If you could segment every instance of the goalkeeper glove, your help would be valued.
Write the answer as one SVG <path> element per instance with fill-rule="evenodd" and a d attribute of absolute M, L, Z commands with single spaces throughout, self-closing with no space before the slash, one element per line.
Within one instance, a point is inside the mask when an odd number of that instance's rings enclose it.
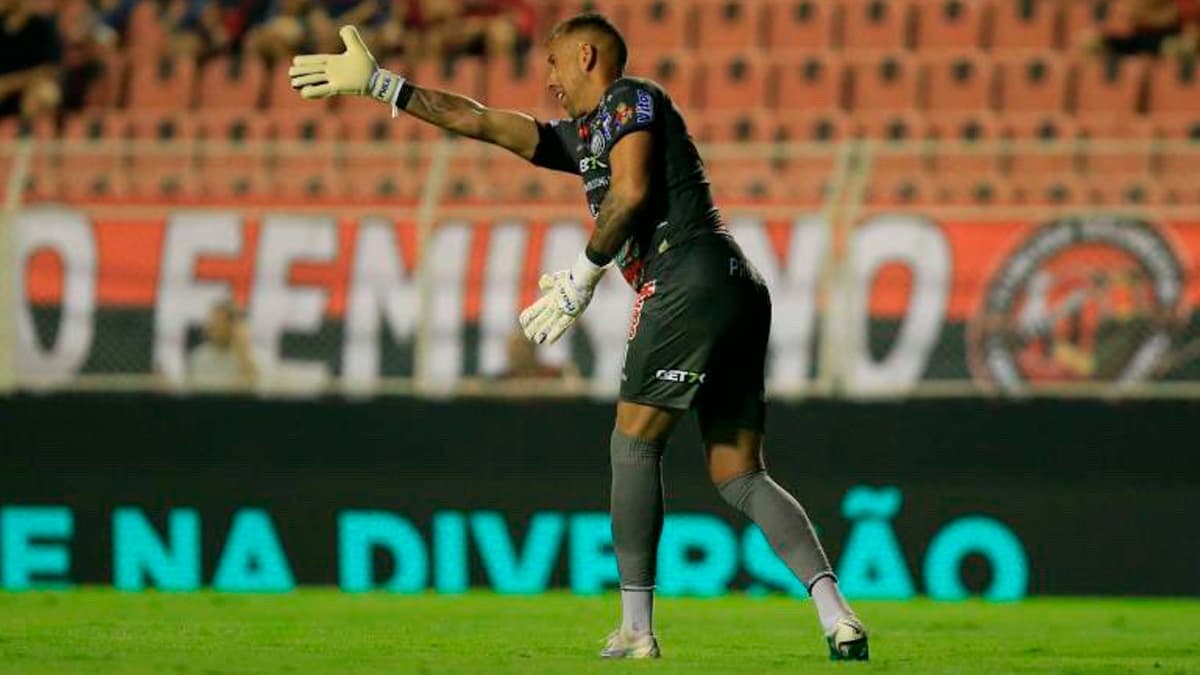
<path fill-rule="evenodd" d="M 547 293 L 520 313 L 519 321 L 527 338 L 538 344 L 552 344 L 574 323 L 590 302 L 596 286 L 606 270 L 608 266 L 599 266 L 588 259 L 586 253 L 581 253 L 575 264 L 571 269 L 541 276 L 539 287 Z"/>
<path fill-rule="evenodd" d="M 357 95 L 368 96 L 392 105 L 394 117 L 399 105 L 398 100 L 406 82 L 403 77 L 379 67 L 354 26 L 348 25 L 338 30 L 347 50 L 340 54 L 310 54 L 294 56 L 289 72 L 292 87 L 299 90 L 304 99 L 316 99 L 339 95 Z"/>

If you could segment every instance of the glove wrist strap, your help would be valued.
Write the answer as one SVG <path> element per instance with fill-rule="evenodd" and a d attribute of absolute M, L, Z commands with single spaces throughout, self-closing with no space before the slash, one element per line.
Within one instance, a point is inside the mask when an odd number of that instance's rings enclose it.
<path fill-rule="evenodd" d="M 570 271 L 570 275 L 573 282 L 578 286 L 590 289 L 595 287 L 595 286 L 608 268 L 608 265 L 601 266 L 594 263 L 589 259 L 585 252 L 581 252 Z"/>
<path fill-rule="evenodd" d="M 390 105 L 392 109 L 392 117 L 398 116 L 400 108 L 405 104 L 412 93 L 412 88 L 402 76 L 385 69 L 377 68 L 372 74 L 367 83 L 366 94 L 371 97 Z"/>

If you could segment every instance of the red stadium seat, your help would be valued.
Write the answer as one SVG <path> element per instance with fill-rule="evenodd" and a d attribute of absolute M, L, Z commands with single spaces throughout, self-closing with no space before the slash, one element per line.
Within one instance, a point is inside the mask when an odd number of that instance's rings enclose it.
<path fill-rule="evenodd" d="M 1147 121 L 1139 118 L 1123 119 L 1115 126 L 1108 120 L 1096 120 L 1085 118 L 1077 121 L 1081 148 L 1083 166 L 1090 173 L 1124 177 L 1149 173 L 1152 165 L 1152 141 L 1155 136 L 1153 126 Z"/>
<path fill-rule="evenodd" d="M 1041 49 L 1055 49 L 1059 43 L 1058 33 L 1061 4 L 1044 0 L 994 0 L 990 24 L 991 28 L 985 43 L 996 52 L 1002 52 L 1006 50 Z"/>
<path fill-rule="evenodd" d="M 715 110 L 747 109 L 767 106 L 767 74 L 768 70 L 767 60 L 758 52 L 708 53 L 702 61 L 703 84 L 702 88 L 703 94 L 702 101 L 705 108 Z"/>
<path fill-rule="evenodd" d="M 835 110 L 844 108 L 847 80 L 846 65 L 839 57 L 814 52 L 773 58 L 774 106 L 782 111 L 821 110 Z"/>
<path fill-rule="evenodd" d="M 1065 8 L 1064 20 L 1065 48 L 1071 48 L 1077 45 L 1081 36 L 1090 32 L 1101 31 L 1106 33 L 1121 34 L 1126 33 L 1133 27 L 1127 2 L 1120 0 L 1070 0 L 1064 4 Z"/>
<path fill-rule="evenodd" d="M 197 133 L 201 140 L 200 153 L 199 189 L 203 194 L 218 197 L 235 197 L 258 192 L 266 188 L 263 182 L 264 144 L 270 137 L 272 122 L 270 114 L 251 111 L 214 109 L 205 111 L 197 120 Z"/>
<path fill-rule="evenodd" d="M 848 50 L 893 50 L 905 48 L 910 45 L 910 35 L 913 11 L 913 0 L 844 0 L 843 21 L 843 47 Z"/>
<path fill-rule="evenodd" d="M 765 5 L 763 0 L 692 0 L 683 6 L 691 6 L 695 14 L 697 30 L 697 45 L 705 50 L 714 49 L 756 49 L 763 45 L 762 31 Z"/>
<path fill-rule="evenodd" d="M 766 9 L 766 40 L 773 54 L 785 50 L 827 50 L 841 45 L 840 29 L 842 12 L 840 3 L 830 0 L 771 0 Z"/>
<path fill-rule="evenodd" d="M 1085 179 L 1068 173 L 1047 173 L 1043 174 L 1026 172 L 1013 174 L 1009 179 L 1014 184 L 1014 192 L 1018 201 L 1033 205 L 1054 206 L 1079 206 L 1096 205 L 1099 201 L 1091 187 Z"/>
<path fill-rule="evenodd" d="M 914 111 L 859 113 L 854 115 L 857 136 L 874 141 L 872 145 L 874 152 L 871 161 L 871 170 L 886 173 L 914 173 L 928 168 L 930 157 L 922 140 L 927 136 L 925 119 Z"/>
<path fill-rule="evenodd" d="M 694 60 L 689 52 L 674 50 L 665 51 L 635 50 L 631 56 L 630 74 L 649 78 L 662 85 L 675 103 L 685 112 L 696 104 L 699 91 L 698 79 L 701 74 L 695 66 Z"/>
<path fill-rule="evenodd" d="M 1200 70 L 1194 60 L 1172 59 L 1155 61 L 1152 67 L 1149 84 L 1148 112 L 1152 115 L 1164 114 L 1168 115 L 1200 111 Z"/>
<path fill-rule="evenodd" d="M 169 198 L 193 194 L 196 188 L 196 175 L 198 124 L 190 114 L 175 112 L 155 113 L 151 111 L 131 111 L 128 132 L 130 138 L 138 144 L 130 152 L 130 190 L 137 195 Z"/>
<path fill-rule="evenodd" d="M 926 55 L 922 66 L 924 108 L 932 112 L 971 111 L 987 110 L 993 108 L 994 74 L 991 62 L 986 56 L 974 51 L 944 54 Z"/>
<path fill-rule="evenodd" d="M 602 14 L 612 21 L 619 27 L 625 27 L 628 17 L 628 3 L 621 0 L 567 0 L 566 2 L 556 3 L 547 3 L 548 7 L 544 13 L 547 17 L 549 26 L 564 19 L 579 13 L 588 12 L 594 12 Z M 556 9 L 553 4 L 559 4 Z"/>
<path fill-rule="evenodd" d="M 940 49 L 975 49 L 984 47 L 984 30 L 990 18 L 991 8 L 991 0 L 918 0 L 916 7 L 916 19 L 914 41 L 915 46 L 921 50 Z"/>
<path fill-rule="evenodd" d="M 1147 61 L 1135 58 L 1090 60 L 1077 64 L 1073 100 L 1073 109 L 1077 117 L 1084 118 L 1117 120 L 1132 116 L 1138 112 L 1146 78 Z"/>
<path fill-rule="evenodd" d="M 850 64 L 849 108 L 854 111 L 900 111 L 916 109 L 919 101 L 918 92 L 919 82 L 917 69 L 911 58 L 901 53 L 888 53 L 868 56 L 857 55 Z"/>
<path fill-rule="evenodd" d="M 997 173 L 990 171 L 976 171 L 962 170 L 950 172 L 941 170 L 939 166 L 938 172 L 929 177 L 933 184 L 927 195 L 935 204 L 955 206 L 981 206 L 1012 203 L 1015 199 L 1015 189 L 1011 181 Z"/>
<path fill-rule="evenodd" d="M 128 70 L 128 60 L 125 54 L 117 51 L 112 51 L 100 56 L 100 70 L 87 82 L 83 98 L 84 108 L 113 108 L 121 104 Z"/>
<path fill-rule="evenodd" d="M 713 162 L 705 166 L 715 198 L 720 206 L 722 202 L 742 204 L 782 199 L 786 190 L 783 176 L 779 168 L 775 167 L 769 159 L 761 158 L 739 158 Z"/>
<path fill-rule="evenodd" d="M 203 108 L 256 108 L 263 101 L 267 72 L 261 60 L 256 58 L 237 58 L 225 56 L 217 56 L 208 61 L 203 67 L 200 77 L 198 104 Z"/>
<path fill-rule="evenodd" d="M 65 199 L 70 200 L 104 197 L 123 196 L 129 192 L 124 167 L 127 154 L 120 142 L 129 135 L 130 120 L 123 111 L 90 111 L 67 118 L 61 136 L 68 141 L 61 158 L 61 169 L 54 178 L 52 189 Z"/>
<path fill-rule="evenodd" d="M 631 46 L 651 45 L 659 49 L 676 49 L 692 45 L 688 5 L 682 2 L 667 0 L 630 0 L 626 3 L 626 20 L 625 36 Z"/>
<path fill-rule="evenodd" d="M 695 140 L 702 143 L 759 142 L 770 142 L 773 138 L 772 134 L 774 130 L 772 117 L 764 110 L 749 109 L 745 110 L 716 110 L 694 115 L 688 119 L 689 131 Z"/>
<path fill-rule="evenodd" d="M 804 111 L 783 113 L 770 120 L 773 140 L 809 143 L 831 143 L 841 141 L 854 136 L 855 132 L 854 122 L 849 115 L 841 111 L 831 110 L 829 111 Z"/>
<path fill-rule="evenodd" d="M 914 171 L 889 171 L 873 170 L 867 180 L 862 198 L 866 205 L 874 207 L 891 206 L 904 206 L 921 204 L 931 200 L 934 188 L 928 177 Z"/>
<path fill-rule="evenodd" d="M 158 59 L 165 51 L 168 36 L 164 24 L 159 17 L 158 3 L 150 0 L 140 0 L 135 2 L 127 20 L 125 40 L 130 57 L 136 61 L 153 61 Z"/>
<path fill-rule="evenodd" d="M 494 107 L 530 111 L 538 110 L 552 103 L 547 87 L 547 63 L 541 58 L 528 57 L 523 63 L 513 59 L 494 59 L 488 62 L 485 77 L 485 89 L 486 103 Z"/>
<path fill-rule="evenodd" d="M 142 61 L 135 60 L 131 63 L 127 104 L 129 108 L 139 110 L 151 108 L 158 109 L 185 110 L 191 106 L 195 85 L 195 63 L 189 59 L 164 57 L 156 60 Z"/>
<path fill-rule="evenodd" d="M 1004 115 L 1001 119 L 1001 135 L 1010 143 L 1002 159 L 1007 173 L 1012 176 L 1027 174 L 1041 175 L 1060 174 L 1076 170 L 1078 162 L 1078 128 L 1074 119 L 1060 113 L 1024 115 Z"/>
<path fill-rule="evenodd" d="M 1000 155 L 997 144 L 1001 136 L 999 122 L 989 111 L 967 113 L 941 113 L 927 116 L 924 131 L 926 139 L 937 142 L 933 152 L 932 162 L 939 176 L 946 177 L 959 173 L 990 174 L 1000 170 Z"/>
<path fill-rule="evenodd" d="M 1066 63 L 1056 52 L 1031 52 L 1022 54 L 1009 54 L 998 56 L 997 73 L 999 84 L 999 110 L 1011 113 L 1062 112 L 1066 110 L 1067 99 L 1068 69 Z"/>
<path fill-rule="evenodd" d="M 1152 157 L 1153 170 L 1163 177 L 1185 177 L 1200 185 L 1195 176 L 1200 175 L 1200 111 L 1195 113 L 1170 116 L 1161 115 L 1154 118 L 1151 123 L 1155 136 L 1160 139 Z"/>

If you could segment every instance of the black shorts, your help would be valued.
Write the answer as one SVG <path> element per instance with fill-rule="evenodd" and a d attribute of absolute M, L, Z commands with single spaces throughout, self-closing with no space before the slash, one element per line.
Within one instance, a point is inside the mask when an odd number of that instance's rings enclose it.
<path fill-rule="evenodd" d="M 681 410 L 696 408 L 703 426 L 715 424 L 736 428 L 762 429 L 765 416 L 765 363 L 771 319 L 770 297 L 762 278 L 730 237 L 718 234 L 702 236 L 679 245 L 649 264 L 633 309 L 620 390 L 620 400 Z"/>

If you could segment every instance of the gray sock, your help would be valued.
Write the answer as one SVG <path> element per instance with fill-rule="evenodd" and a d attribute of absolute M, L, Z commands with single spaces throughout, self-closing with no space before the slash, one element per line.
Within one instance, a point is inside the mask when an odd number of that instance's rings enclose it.
<path fill-rule="evenodd" d="M 612 479 L 610 508 L 614 547 L 617 556 L 621 590 L 634 592 L 623 598 L 623 630 L 640 633 L 651 631 L 652 593 L 655 581 L 657 551 L 664 515 L 661 463 L 662 446 L 628 436 L 614 429 L 610 447 Z"/>
<path fill-rule="evenodd" d="M 737 477 L 718 486 L 720 494 L 726 501 L 745 514 L 761 528 L 774 550 L 801 582 L 809 589 L 821 577 L 832 574 L 831 567 L 805 511 L 797 501 L 769 477 L 764 469 Z"/>

